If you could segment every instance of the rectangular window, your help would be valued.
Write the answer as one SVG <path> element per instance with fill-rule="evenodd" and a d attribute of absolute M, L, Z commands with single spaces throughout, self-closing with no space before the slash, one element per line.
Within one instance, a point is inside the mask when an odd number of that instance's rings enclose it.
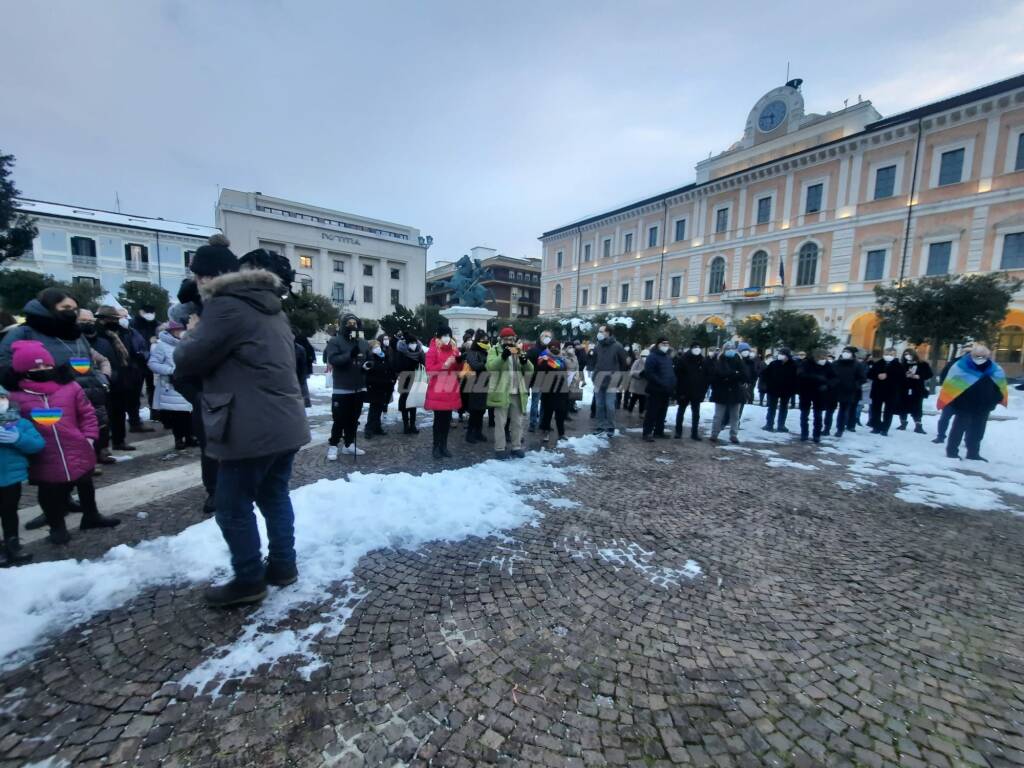
<path fill-rule="evenodd" d="M 628 253 L 632 252 L 633 248 L 633 233 L 626 233 L 624 237 L 624 253 Z"/>
<path fill-rule="evenodd" d="M 363 286 L 363 303 L 373 303 L 373 286 Z"/>
<path fill-rule="evenodd" d="M 686 228 L 686 219 L 682 219 L 675 222 L 675 235 L 674 240 L 677 242 L 685 240 Z"/>
<path fill-rule="evenodd" d="M 603 242 L 603 254 L 602 254 L 604 258 L 609 258 L 611 254 L 611 238 L 606 238 Z"/>
<path fill-rule="evenodd" d="M 948 151 L 942 153 L 940 161 L 940 167 L 938 181 L 939 186 L 957 183 L 961 182 L 965 155 L 964 147 Z"/>
<path fill-rule="evenodd" d="M 556 268 L 561 269 L 563 265 L 564 255 L 563 251 L 559 250 L 556 254 Z"/>
<path fill-rule="evenodd" d="M 654 296 L 654 280 L 646 280 L 644 284 L 644 300 L 647 301 L 653 300 Z"/>
<path fill-rule="evenodd" d="M 728 208 L 722 208 L 716 211 L 716 218 L 715 233 L 725 233 L 728 228 L 728 224 L 729 212 Z"/>
<path fill-rule="evenodd" d="M 944 275 L 949 273 L 949 267 L 952 242 L 946 241 L 944 242 L 931 243 L 929 246 L 926 275 L 930 276 L 935 275 Z"/>
<path fill-rule="evenodd" d="M 679 298 L 681 295 L 681 276 L 672 276 L 670 284 L 670 298 Z"/>
<path fill-rule="evenodd" d="M 341 304 L 346 303 L 345 284 L 343 283 L 334 282 L 332 289 L 332 301 Z"/>
<path fill-rule="evenodd" d="M 886 251 L 883 249 L 869 250 L 866 255 L 866 260 L 864 281 L 877 281 L 883 279 Z"/>
<path fill-rule="evenodd" d="M 764 224 L 769 223 L 771 216 L 771 205 L 772 201 L 771 197 L 763 197 L 758 199 L 757 208 L 757 224 Z"/>
<path fill-rule="evenodd" d="M 302 278 L 300 282 L 301 290 L 302 294 L 309 294 L 313 292 L 313 282 L 311 278 Z"/>
<path fill-rule="evenodd" d="M 95 240 L 90 237 L 71 237 L 70 243 L 72 255 L 95 260 L 96 254 Z"/>
<path fill-rule="evenodd" d="M 1015 171 L 1024 170 L 1024 131 L 1018 136 L 1016 152 Z"/>
<path fill-rule="evenodd" d="M 341 259 L 333 259 L 333 271 L 337 273 L 345 273 L 345 260 Z"/>
<path fill-rule="evenodd" d="M 368 264 L 364 264 L 362 270 L 363 276 L 372 277 L 373 275 L 373 266 Z"/>
<path fill-rule="evenodd" d="M 658 226 L 651 226 L 648 231 L 648 247 L 656 247 L 658 243 Z"/>
<path fill-rule="evenodd" d="M 94 277 L 78 276 L 73 276 L 72 281 L 73 285 L 81 285 L 95 288 L 99 288 L 99 279 Z"/>
<path fill-rule="evenodd" d="M 135 244 L 129 243 L 124 245 L 126 266 L 130 269 L 143 270 L 148 269 L 148 247 L 140 244 Z"/>
<path fill-rule="evenodd" d="M 822 201 L 823 185 L 820 183 L 808 186 L 807 191 L 805 214 L 817 213 L 821 211 Z"/>
<path fill-rule="evenodd" d="M 600 299 L 599 303 L 603 305 L 607 304 L 608 294 L 608 286 L 602 286 L 599 293 Z"/>
<path fill-rule="evenodd" d="M 620 302 L 625 303 L 629 301 L 630 285 L 629 283 L 623 283 L 620 287 Z"/>
<path fill-rule="evenodd" d="M 591 261 L 591 245 L 591 243 L 584 244 L 584 262 L 588 262 Z"/>
<path fill-rule="evenodd" d="M 585 288 L 581 290 L 581 303 L 585 306 L 589 304 L 589 288 Z"/>
<path fill-rule="evenodd" d="M 183 257 L 184 265 L 186 269 L 190 268 L 191 262 L 195 254 L 195 250 L 185 250 L 183 253 Z"/>
<path fill-rule="evenodd" d="M 874 196 L 875 200 L 893 197 L 895 186 L 896 166 L 892 165 L 877 169 L 876 174 Z"/>
<path fill-rule="evenodd" d="M 397 289 L 390 289 L 390 302 L 392 306 L 400 304 L 400 291 Z"/>
<path fill-rule="evenodd" d="M 401 273 L 399 268 L 390 268 L 390 276 L 392 280 L 401 280 Z"/>
<path fill-rule="evenodd" d="M 1024 269 L 1024 232 L 1006 234 L 1004 238 L 1000 269 Z"/>
<path fill-rule="evenodd" d="M 299 262 L 300 268 L 312 268 L 313 264 L 312 256 L 304 255 L 299 255 Z"/>

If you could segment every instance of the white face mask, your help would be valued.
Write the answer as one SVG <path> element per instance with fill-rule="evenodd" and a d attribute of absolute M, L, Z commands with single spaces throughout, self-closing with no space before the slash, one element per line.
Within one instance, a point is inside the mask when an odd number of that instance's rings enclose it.
<path fill-rule="evenodd" d="M 143 312 L 139 314 L 145 321 L 152 322 L 155 318 L 155 313 L 149 312 Z"/>
<path fill-rule="evenodd" d="M 126 329 L 130 327 L 130 323 L 129 319 L 125 317 L 121 317 L 118 321 L 118 325 L 122 328 Z"/>
<path fill-rule="evenodd" d="M 974 356 L 972 354 L 972 360 L 975 364 L 980 365 L 984 363 L 988 358 L 984 357 Z"/>
<path fill-rule="evenodd" d="M 659 345 L 659 350 L 664 353 L 668 353 L 670 349 L 670 345 Z"/>
<path fill-rule="evenodd" d="M 6 413 L 9 408 L 9 402 L 8 398 L 4 397 L 0 399 L 0 413 Z"/>
<path fill-rule="evenodd" d="M 442 345 L 446 345 L 450 344 L 451 340 L 451 336 L 445 335 L 440 337 L 441 343 Z"/>
<path fill-rule="evenodd" d="M 906 356 L 903 358 L 904 362 L 905 362 L 909 364 L 910 363 L 913 361 L 913 358 L 909 356 Z"/>
<path fill-rule="evenodd" d="M 552 337 L 546 335 L 541 337 L 541 343 L 545 345 L 547 345 L 551 343 Z"/>
<path fill-rule="evenodd" d="M 851 359 L 852 357 L 852 353 L 848 352 L 842 352 L 840 356 L 842 360 L 843 359 Z"/>
<path fill-rule="evenodd" d="M 388 338 L 383 338 L 381 342 L 382 346 L 386 348 L 389 347 L 390 341 Z"/>
<path fill-rule="evenodd" d="M 599 332 L 596 336 L 596 337 L 598 341 L 602 341 L 606 338 L 606 334 L 602 333 Z"/>
<path fill-rule="evenodd" d="M 413 352 L 417 351 L 418 347 L 418 343 L 411 343 L 409 344 L 408 345 L 408 349 Z"/>
<path fill-rule="evenodd" d="M 384 357 L 385 353 L 383 349 L 378 347 L 374 350 L 374 354 L 382 358 Z"/>
<path fill-rule="evenodd" d="M 786 355 L 780 354 L 776 354 L 776 359 L 780 361 L 785 362 L 788 358 Z"/>
<path fill-rule="evenodd" d="M 895 356 L 889 355 L 883 355 L 883 359 L 885 362 L 889 362 L 893 361 L 894 357 Z"/>
<path fill-rule="evenodd" d="M 695 347 L 691 349 L 691 352 L 695 355 L 699 356 L 703 354 L 703 349 L 699 347 Z"/>
<path fill-rule="evenodd" d="M 828 361 L 825 359 L 820 359 L 815 361 L 819 366 L 821 366 L 825 365 Z"/>

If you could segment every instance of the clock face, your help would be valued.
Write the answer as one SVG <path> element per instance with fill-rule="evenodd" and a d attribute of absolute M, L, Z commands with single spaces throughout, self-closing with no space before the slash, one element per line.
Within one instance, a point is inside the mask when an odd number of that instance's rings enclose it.
<path fill-rule="evenodd" d="M 785 118 L 787 111 L 786 104 L 780 100 L 776 100 L 771 102 L 764 107 L 758 118 L 758 129 L 762 132 L 767 133 L 772 131 L 780 125 Z"/>

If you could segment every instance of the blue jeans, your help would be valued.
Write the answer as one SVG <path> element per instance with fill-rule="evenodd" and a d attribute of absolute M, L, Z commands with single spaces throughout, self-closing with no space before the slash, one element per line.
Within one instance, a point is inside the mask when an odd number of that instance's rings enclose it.
<path fill-rule="evenodd" d="M 937 437 L 942 439 L 946 438 L 950 421 L 954 414 L 953 409 L 948 406 L 940 411 L 937 429 Z"/>
<path fill-rule="evenodd" d="M 263 457 L 219 462 L 216 492 L 216 519 L 230 551 L 235 576 L 239 581 L 249 583 L 262 581 L 264 575 L 259 534 L 253 508 L 255 502 L 265 519 L 269 543 L 269 557 L 275 564 L 288 565 L 294 564 L 296 557 L 294 546 L 294 513 L 289 495 L 289 482 L 296 451 L 292 451 Z"/>
<path fill-rule="evenodd" d="M 615 428 L 615 422 L 614 417 L 617 392 L 606 389 L 595 391 L 593 396 L 596 401 L 596 415 L 598 428 L 603 431 L 613 431 Z"/>
<path fill-rule="evenodd" d="M 541 391 L 532 391 L 530 396 L 529 409 L 529 427 L 534 430 L 539 426 L 541 415 Z"/>

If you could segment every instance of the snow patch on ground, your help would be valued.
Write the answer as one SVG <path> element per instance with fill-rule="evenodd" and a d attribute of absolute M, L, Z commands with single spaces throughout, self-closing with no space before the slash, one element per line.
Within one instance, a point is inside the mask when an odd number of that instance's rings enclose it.
<path fill-rule="evenodd" d="M 681 567 L 671 567 L 654 564 L 656 552 L 645 550 L 639 543 L 612 540 L 603 544 L 598 544 L 584 540 L 577 536 L 571 540 L 567 539 L 563 540 L 563 549 L 575 559 L 593 558 L 609 564 L 617 571 L 623 568 L 631 568 L 639 573 L 654 586 L 665 589 L 675 588 L 696 578 L 702 574 L 702 570 L 697 562 L 688 558 Z"/>

